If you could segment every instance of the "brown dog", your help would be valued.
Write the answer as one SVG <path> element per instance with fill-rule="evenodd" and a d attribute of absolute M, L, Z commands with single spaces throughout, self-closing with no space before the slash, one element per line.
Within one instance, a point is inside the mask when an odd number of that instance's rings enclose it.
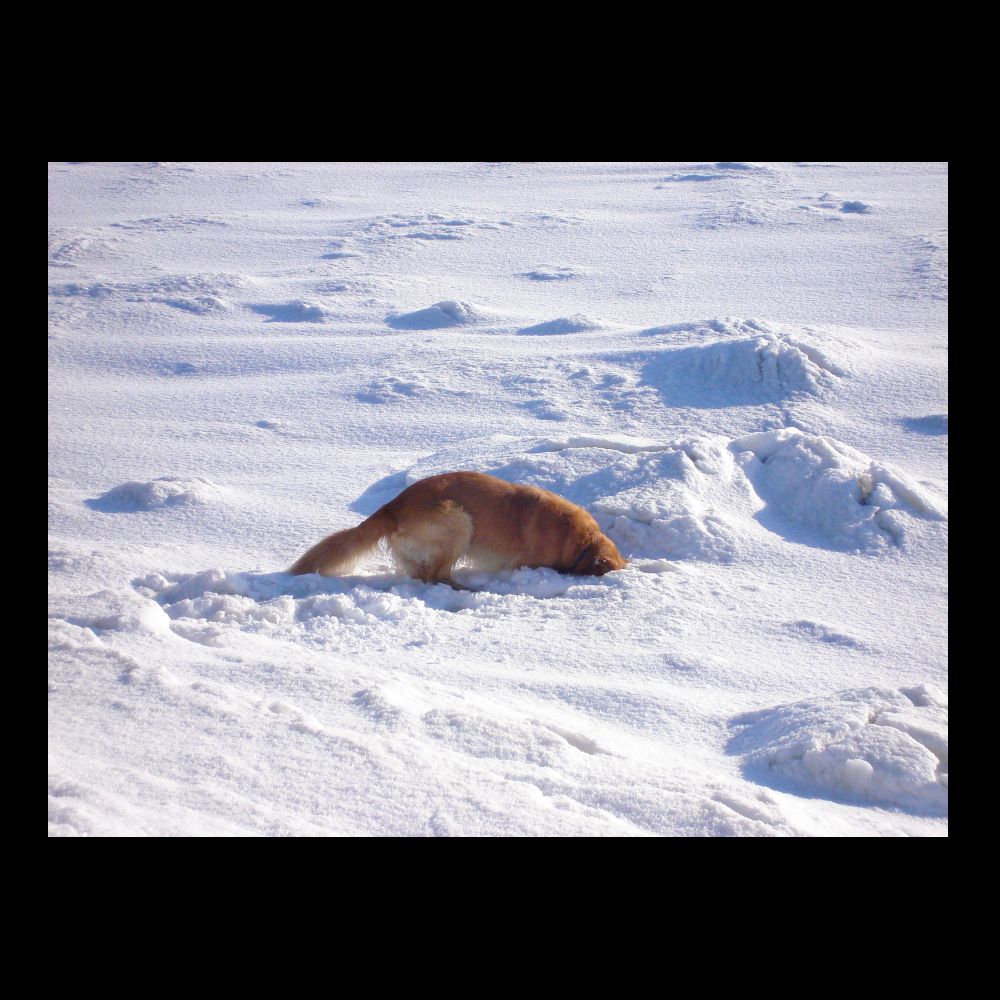
<path fill-rule="evenodd" d="M 414 483 L 357 527 L 332 534 L 306 552 L 288 571 L 293 574 L 319 573 L 328 577 L 342 574 L 385 539 L 402 571 L 425 582 L 442 582 L 457 586 L 450 576 L 455 565 L 463 557 L 476 568 L 488 571 L 526 567 L 549 567 L 568 574 L 599 575 L 623 568 L 627 563 L 590 514 L 564 498 L 537 487 L 510 483 L 484 473 L 461 471 L 433 476 Z"/>

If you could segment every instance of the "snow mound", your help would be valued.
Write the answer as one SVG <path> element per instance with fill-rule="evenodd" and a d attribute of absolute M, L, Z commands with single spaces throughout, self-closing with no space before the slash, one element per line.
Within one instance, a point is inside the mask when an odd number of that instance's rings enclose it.
<path fill-rule="evenodd" d="M 195 505 L 210 505 L 218 502 L 224 498 L 226 490 L 207 479 L 199 477 L 184 478 L 174 477 L 162 477 L 155 480 L 146 482 L 127 482 L 111 489 L 89 504 L 93 508 L 108 512 L 144 511 L 172 507 Z"/>
<path fill-rule="evenodd" d="M 948 704 L 946 694 L 930 685 L 894 690 L 875 687 L 841 692 L 833 696 L 797 702 L 739 716 L 729 724 L 741 731 L 730 741 L 728 751 L 744 756 L 747 775 L 761 782 L 805 794 L 883 804 L 931 814 L 948 813 Z"/>
<path fill-rule="evenodd" d="M 706 436 L 677 440 L 654 450 L 644 447 L 613 462 L 614 478 L 606 494 L 592 502 L 589 508 L 613 540 L 629 553 L 645 557 L 730 562 L 741 550 L 749 525 L 748 519 L 753 499 L 741 473 L 723 438 Z"/>
<path fill-rule="evenodd" d="M 75 627 L 87 629 L 92 633 L 119 632 L 169 634 L 169 619 L 160 605 L 147 597 L 130 590 L 103 590 L 86 596 L 77 597 L 74 601 L 72 614 L 53 617 L 50 624 L 57 629 L 66 622 Z"/>
<path fill-rule="evenodd" d="M 444 300 L 426 308 L 405 314 L 390 316 L 386 321 L 391 328 L 403 330 L 421 330 L 470 325 L 484 319 L 481 313 L 468 303 L 454 300 Z"/>
<path fill-rule="evenodd" d="M 580 276 L 580 272 L 569 266 L 543 266 L 520 273 L 520 276 L 528 278 L 535 281 L 555 281 L 570 280 Z"/>
<path fill-rule="evenodd" d="M 802 340 L 767 332 L 757 336 L 663 351 L 654 355 L 644 368 L 643 381 L 654 386 L 663 396 L 668 405 L 702 408 L 716 408 L 777 402 L 799 395 L 816 395 L 847 373 L 822 352 Z"/>
<path fill-rule="evenodd" d="M 561 440 L 502 437 L 463 442 L 428 456 L 407 472 L 407 485 L 433 474 L 464 469 L 486 472 L 508 481 L 533 485 L 552 491 L 587 509 L 627 557 L 685 559 L 727 562 L 733 559 L 757 528 L 751 518 L 759 503 L 728 446 L 728 439 L 709 436 L 659 443 L 619 436 L 576 436 Z"/>
<path fill-rule="evenodd" d="M 789 427 L 775 431 L 753 434 L 734 440 L 731 446 L 758 495 L 768 506 L 759 519 L 768 527 L 788 536 L 787 524 L 798 525 L 823 538 L 831 548 L 875 553 L 903 543 L 912 517 L 940 520 L 947 518 L 945 505 L 903 474 L 832 438 L 810 435 Z M 802 537 L 792 537 L 798 541 L 809 541 Z"/>
<path fill-rule="evenodd" d="M 323 306 L 315 302 L 303 300 L 295 300 L 283 303 L 260 303 L 249 306 L 253 311 L 270 317 L 269 322 L 324 322 L 328 317 L 328 312 Z"/>
<path fill-rule="evenodd" d="M 566 317 L 562 317 L 523 328 L 519 332 L 524 335 L 555 335 L 576 333 L 601 329 L 606 325 L 583 314 L 576 314 Z"/>

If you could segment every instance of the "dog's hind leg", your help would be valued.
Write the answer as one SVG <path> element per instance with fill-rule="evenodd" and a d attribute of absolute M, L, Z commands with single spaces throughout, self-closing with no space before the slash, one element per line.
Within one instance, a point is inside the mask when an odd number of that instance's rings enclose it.
<path fill-rule="evenodd" d="M 468 550 L 473 534 L 472 518 L 460 506 L 446 499 L 428 511 L 417 512 L 400 519 L 397 529 L 388 539 L 390 551 L 404 573 L 428 583 L 444 582 L 457 589 L 462 589 L 450 577 L 456 563 Z"/>

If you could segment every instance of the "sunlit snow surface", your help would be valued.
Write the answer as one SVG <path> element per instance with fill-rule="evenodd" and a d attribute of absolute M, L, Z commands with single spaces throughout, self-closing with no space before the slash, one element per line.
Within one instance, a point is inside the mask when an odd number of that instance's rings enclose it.
<path fill-rule="evenodd" d="M 723 163 L 652 164 L 53 163 L 49 165 L 49 834 L 54 835 L 945 835 L 947 831 L 947 167 L 939 164 Z M 382 551 L 348 578 L 290 577 L 283 570 L 326 533 L 356 524 L 422 476 L 468 468 L 553 490 L 588 509 L 631 562 L 625 571 L 587 579 L 534 568 L 495 575 L 459 568 L 462 591 L 403 578 Z"/>

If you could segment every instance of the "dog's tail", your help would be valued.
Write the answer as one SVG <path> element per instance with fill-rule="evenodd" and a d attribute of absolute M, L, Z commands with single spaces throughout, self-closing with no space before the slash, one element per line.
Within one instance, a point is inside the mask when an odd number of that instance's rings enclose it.
<path fill-rule="evenodd" d="M 381 539 L 395 531 L 395 520 L 382 508 L 355 528 L 333 533 L 309 549 L 287 572 L 294 575 L 317 573 L 326 576 L 336 576 L 348 571 L 362 558 L 375 549 Z"/>

